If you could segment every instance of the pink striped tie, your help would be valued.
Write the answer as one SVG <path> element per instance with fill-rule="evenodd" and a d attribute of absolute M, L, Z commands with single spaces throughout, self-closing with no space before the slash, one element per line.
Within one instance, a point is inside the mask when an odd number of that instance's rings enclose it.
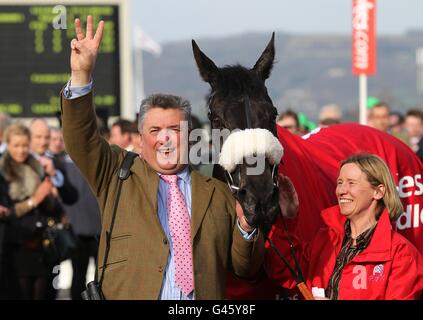
<path fill-rule="evenodd" d="M 175 261 L 175 276 L 176 284 L 182 291 L 186 295 L 190 294 L 194 289 L 193 272 L 192 250 L 190 220 L 183 195 L 177 184 L 178 175 L 161 175 L 161 178 L 169 184 L 169 187 L 167 197 L 167 203 L 168 217 L 174 255 Z"/>

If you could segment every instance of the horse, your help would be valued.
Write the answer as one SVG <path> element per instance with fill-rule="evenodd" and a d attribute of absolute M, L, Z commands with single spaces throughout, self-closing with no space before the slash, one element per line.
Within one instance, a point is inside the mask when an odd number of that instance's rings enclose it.
<path fill-rule="evenodd" d="M 277 137 L 275 121 L 277 110 L 273 105 L 265 86 L 265 80 L 270 76 L 275 54 L 273 33 L 270 41 L 252 69 L 248 69 L 239 65 L 218 68 L 200 49 L 193 39 L 192 43 L 194 55 L 202 79 L 210 84 L 211 90 L 207 98 L 208 108 L 208 115 L 212 129 L 218 129 L 239 130 L 232 133 L 224 143 L 220 151 L 219 166 L 215 166 L 213 176 L 226 181 L 241 205 L 248 221 L 251 225 L 263 227 L 267 232 L 280 212 L 278 197 L 277 170 L 283 151 Z M 254 165 L 247 160 L 260 155 L 263 167 L 259 174 L 248 174 Z"/>
<path fill-rule="evenodd" d="M 285 129 L 276 125 L 275 119 L 277 112 L 267 91 L 265 81 L 269 78 L 275 59 L 274 32 L 271 39 L 252 69 L 237 65 L 225 66 L 219 69 L 213 61 L 202 52 L 194 40 L 192 42 L 194 56 L 200 75 L 205 82 L 209 83 L 211 89 L 207 97 L 208 114 L 212 129 L 237 129 L 241 132 L 237 137 L 235 132 L 223 143 L 219 165 L 215 165 L 214 176 L 227 183 L 240 203 L 252 223 L 258 225 L 264 225 L 270 239 L 275 233 L 284 231 L 278 199 L 277 175 L 289 177 L 298 194 L 299 204 L 298 214 L 292 223 L 296 237 L 306 242 L 311 240 L 320 227 L 324 225 L 319 213 L 324 209 L 337 204 L 335 193 L 337 175 L 340 161 L 357 152 L 366 152 L 376 154 L 385 160 L 393 175 L 404 207 L 404 213 L 396 222 L 396 228 L 422 252 L 423 248 L 423 166 L 420 160 L 408 146 L 391 135 L 366 126 L 352 123 L 335 125 L 325 128 L 321 128 L 303 137 L 295 136 Z M 265 277 L 253 283 L 229 278 L 228 299 L 276 299 L 282 293 L 272 281 Z M 265 158 L 264 171 L 257 175 L 246 175 L 249 166 L 247 157 L 262 152 Z M 242 144 L 246 150 L 236 153 L 237 161 L 227 161 L 229 149 Z M 267 134 L 260 138 L 247 133 L 251 130 L 265 130 Z M 277 139 L 282 148 L 278 147 L 272 136 Z"/>

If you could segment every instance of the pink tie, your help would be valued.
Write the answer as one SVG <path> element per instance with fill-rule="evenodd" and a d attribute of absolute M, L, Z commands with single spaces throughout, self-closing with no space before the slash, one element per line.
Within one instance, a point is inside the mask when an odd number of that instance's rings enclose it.
<path fill-rule="evenodd" d="M 194 289 L 191 235 L 190 220 L 183 195 L 177 184 L 178 175 L 161 175 L 161 178 L 169 184 L 167 204 L 169 224 L 175 260 L 175 272 L 176 284 L 182 291 L 186 295 L 190 294 Z"/>

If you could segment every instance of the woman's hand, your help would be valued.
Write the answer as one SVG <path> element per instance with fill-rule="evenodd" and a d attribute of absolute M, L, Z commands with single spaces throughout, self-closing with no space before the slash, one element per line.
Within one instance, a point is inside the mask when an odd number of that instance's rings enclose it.
<path fill-rule="evenodd" d="M 292 218 L 296 217 L 299 208 L 299 204 L 298 195 L 294 186 L 292 182 L 289 177 L 279 174 L 278 178 L 279 182 L 279 203 L 283 216 L 287 218 Z"/>
<path fill-rule="evenodd" d="M 52 183 L 49 178 L 45 178 L 43 182 L 40 183 L 35 192 L 32 196 L 32 200 L 33 200 L 35 206 L 38 206 L 51 192 L 54 187 Z"/>

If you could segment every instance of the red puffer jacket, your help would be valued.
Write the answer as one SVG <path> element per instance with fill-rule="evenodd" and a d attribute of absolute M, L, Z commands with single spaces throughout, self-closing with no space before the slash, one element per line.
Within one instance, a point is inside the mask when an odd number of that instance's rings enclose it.
<path fill-rule="evenodd" d="M 423 263 L 422 256 L 412 244 L 402 236 L 392 229 L 388 213 L 386 208 L 380 218 L 368 247 L 349 262 L 343 269 L 341 279 L 338 299 L 382 300 L 409 299 L 418 299 L 423 291 Z M 322 217 L 327 227 L 320 229 L 313 240 L 306 244 L 301 244 L 293 237 L 294 244 L 307 285 L 314 295 L 322 296 L 323 290 L 327 288 L 329 280 L 334 268 L 336 259 L 341 249 L 344 233 L 344 226 L 346 218 L 340 214 L 339 207 L 336 206 L 322 211 Z M 293 288 L 295 283 L 290 273 L 277 255 L 271 250 L 267 250 L 266 257 L 266 269 L 270 277 L 275 280 L 282 286 L 288 288 Z M 275 244 L 290 261 L 293 267 L 294 263 L 289 248 L 289 243 L 283 228 L 278 227 L 271 236 Z"/>

